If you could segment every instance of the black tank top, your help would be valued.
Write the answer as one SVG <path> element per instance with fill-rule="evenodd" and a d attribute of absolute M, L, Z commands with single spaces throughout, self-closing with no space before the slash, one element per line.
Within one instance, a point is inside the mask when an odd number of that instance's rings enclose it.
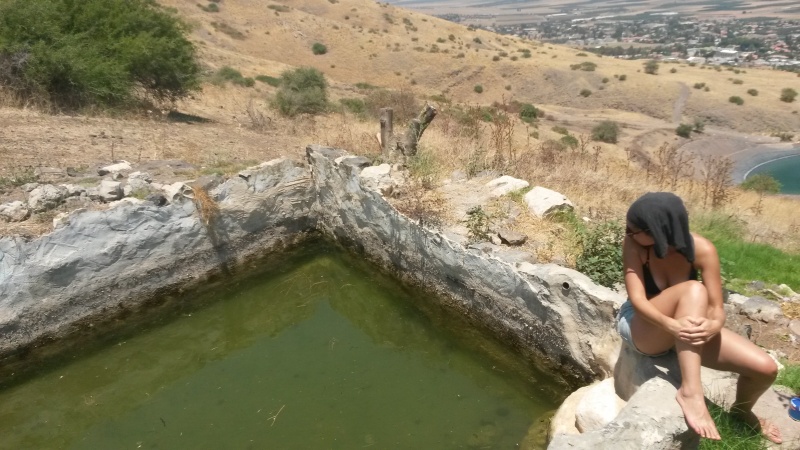
<path fill-rule="evenodd" d="M 661 293 L 662 291 L 658 286 L 655 281 L 649 268 L 650 248 L 647 248 L 647 259 L 643 267 L 644 286 L 645 288 L 647 298 L 649 299 Z M 698 270 L 692 266 L 689 275 L 688 280 L 698 280 Z"/>

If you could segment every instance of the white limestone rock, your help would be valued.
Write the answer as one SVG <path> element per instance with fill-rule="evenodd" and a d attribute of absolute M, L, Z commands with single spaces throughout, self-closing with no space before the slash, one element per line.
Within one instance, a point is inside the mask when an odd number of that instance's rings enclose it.
<path fill-rule="evenodd" d="M 529 209 L 535 216 L 542 218 L 559 211 L 569 211 L 574 209 L 573 203 L 562 194 L 540 186 L 536 186 L 529 192 L 523 198 Z"/>
<path fill-rule="evenodd" d="M 28 198 L 28 206 L 34 213 L 43 212 L 54 208 L 61 204 L 67 195 L 67 190 L 60 186 L 45 184 L 37 187 L 30 191 Z"/>
<path fill-rule="evenodd" d="M 22 201 L 15 201 L 13 202 L 7 203 L 0 205 L 0 221 L 15 222 L 20 222 L 26 220 L 30 215 L 30 211 Z"/>
<path fill-rule="evenodd" d="M 120 182 L 107 180 L 102 180 L 98 189 L 98 195 L 102 201 L 107 202 L 118 200 L 122 198 L 123 194 Z"/>
<path fill-rule="evenodd" d="M 576 406 L 575 411 L 575 423 L 578 430 L 582 433 L 597 430 L 602 428 L 613 420 L 627 403 L 616 395 L 613 378 L 608 378 L 600 382 L 591 385 Z"/>
<path fill-rule="evenodd" d="M 123 160 L 118 163 L 113 164 L 103 167 L 98 170 L 98 174 L 102 176 L 110 174 L 121 174 L 129 172 L 133 169 L 129 162 Z"/>
<path fill-rule="evenodd" d="M 526 188 L 530 185 L 529 182 L 506 175 L 492 180 L 485 184 L 486 186 L 492 189 L 490 193 L 491 197 L 499 197 L 514 191 Z"/>

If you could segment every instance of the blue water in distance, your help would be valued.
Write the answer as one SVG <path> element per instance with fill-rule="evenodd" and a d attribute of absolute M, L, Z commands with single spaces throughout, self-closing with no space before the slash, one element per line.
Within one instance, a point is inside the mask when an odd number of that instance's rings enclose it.
<path fill-rule="evenodd" d="M 781 193 L 788 194 L 800 194 L 800 155 L 796 155 L 768 162 L 752 170 L 747 176 L 764 173 L 771 176 L 781 183 Z"/>
<path fill-rule="evenodd" d="M 351 257 L 324 245 L 303 251 L 266 271 L 262 270 L 182 299 L 184 307 L 130 334 L 105 339 L 106 344 L 70 355 L 53 364 L 43 364 L 37 374 L 0 385 L 0 448 L 19 449 L 71 448 L 76 449 L 361 449 L 543 448 L 548 416 L 567 395 L 567 389 L 457 318 L 434 312 L 423 313 L 415 304 L 424 299 Z"/>

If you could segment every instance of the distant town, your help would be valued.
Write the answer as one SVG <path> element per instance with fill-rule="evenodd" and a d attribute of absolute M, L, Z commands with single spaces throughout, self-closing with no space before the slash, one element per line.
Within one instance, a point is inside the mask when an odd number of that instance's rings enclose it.
<path fill-rule="evenodd" d="M 651 59 L 685 61 L 689 63 L 751 67 L 759 66 L 800 72 L 800 20 L 760 17 L 747 17 L 723 20 L 699 19 L 673 12 L 661 12 L 625 17 L 609 16 L 581 17 L 576 14 L 561 13 L 544 16 L 531 23 L 508 25 L 497 25 L 492 22 L 492 15 L 462 16 L 454 13 L 438 16 L 444 19 L 499 33 L 566 45 L 607 56 L 628 59 Z"/>

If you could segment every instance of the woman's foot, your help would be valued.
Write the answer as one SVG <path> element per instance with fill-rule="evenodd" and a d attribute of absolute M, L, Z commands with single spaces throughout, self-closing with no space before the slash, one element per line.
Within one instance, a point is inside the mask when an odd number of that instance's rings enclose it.
<path fill-rule="evenodd" d="M 687 425 L 699 435 L 704 438 L 715 440 L 721 439 L 717 429 L 707 409 L 703 395 L 684 395 L 682 388 L 677 391 L 676 398 L 684 414 Z"/>
<path fill-rule="evenodd" d="M 749 426 L 756 430 L 761 432 L 765 438 L 776 444 L 782 444 L 782 436 L 779 428 L 771 422 L 765 419 L 758 418 L 752 411 L 753 410 L 744 411 L 736 409 L 732 409 L 731 414 L 741 420 Z"/>

